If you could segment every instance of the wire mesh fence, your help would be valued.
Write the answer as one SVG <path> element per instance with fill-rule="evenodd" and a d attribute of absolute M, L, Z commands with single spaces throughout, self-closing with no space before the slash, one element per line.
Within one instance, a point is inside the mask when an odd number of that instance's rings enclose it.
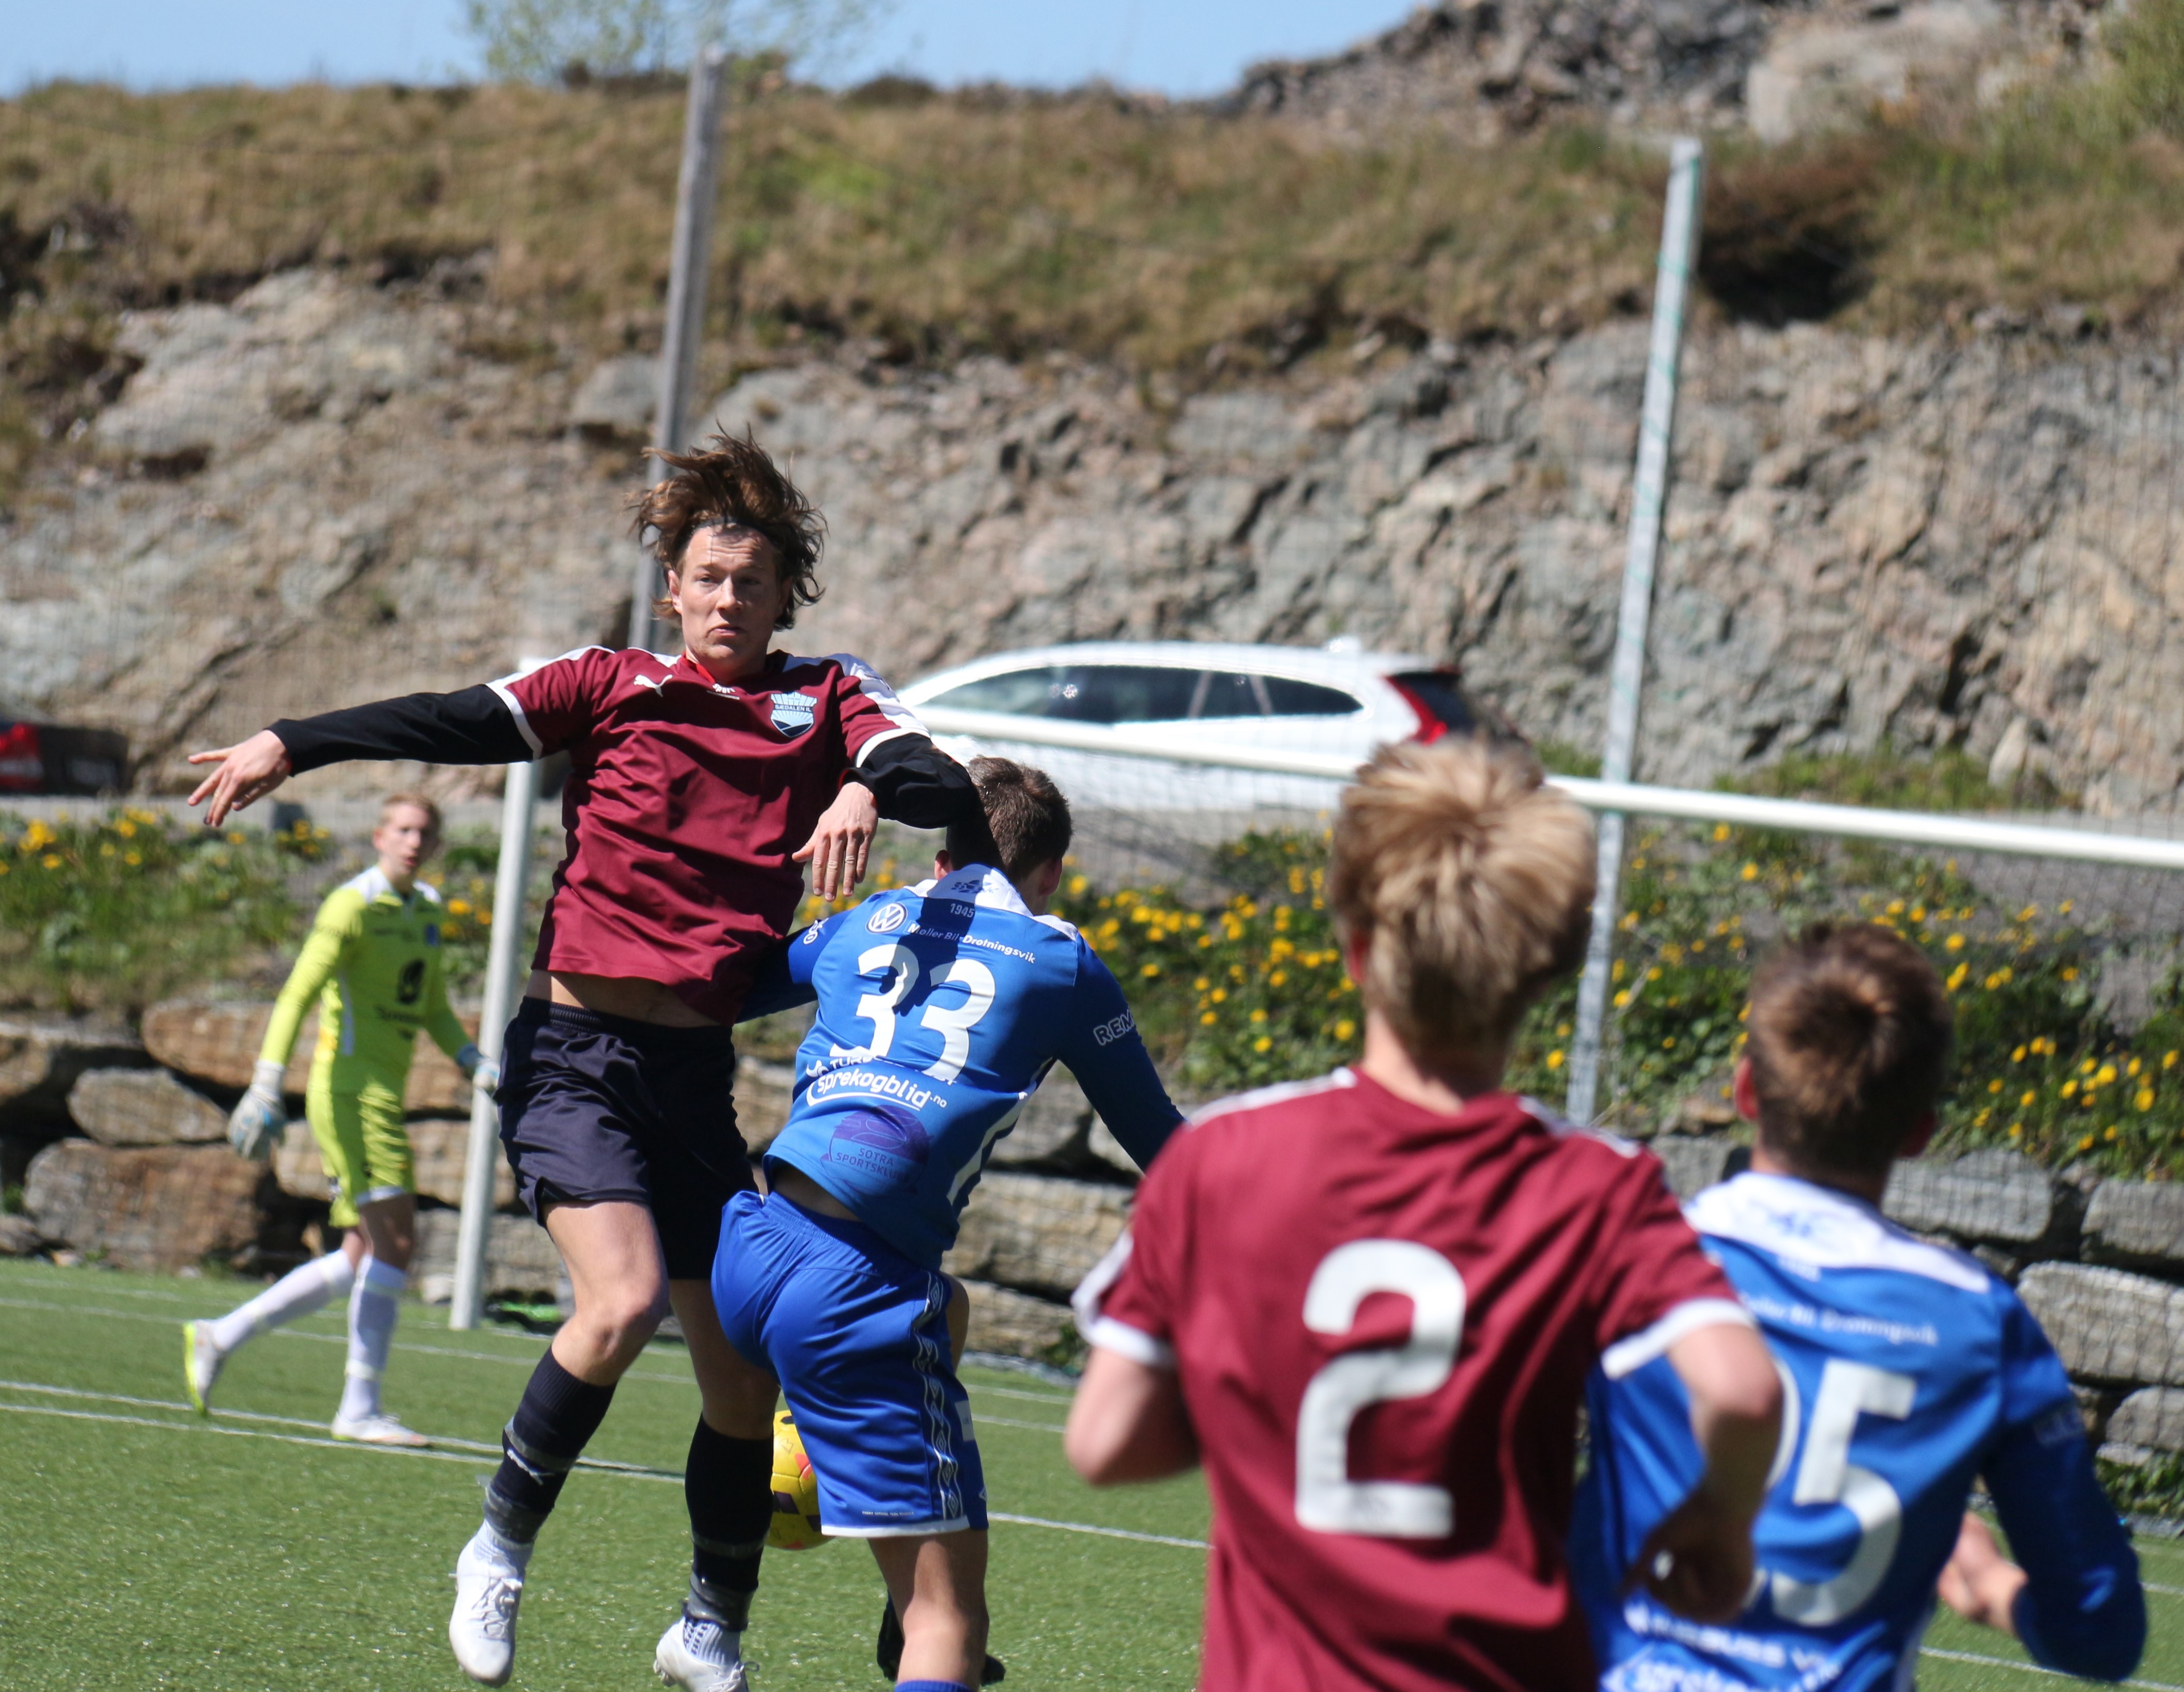
<path fill-rule="evenodd" d="M 0 395 L 0 431 L 75 442 L 11 482 L 0 546 L 0 704 L 89 771 L 122 736 L 133 798 L 174 795 L 188 749 L 362 698 L 460 686 L 621 628 L 629 587 L 619 496 L 638 471 L 632 437 L 570 426 L 571 394 L 602 348 L 644 346 L 656 331 L 680 111 L 588 105 L 538 114 L 490 91 L 378 100 L 337 149 L 261 107 L 164 130 L 77 97 L 0 104 L 0 170 L 16 170 L 0 242 L 15 392 Z M 1997 332 L 1860 348 L 1814 329 L 1764 335 L 1713 325 L 1694 336 L 1687 359 L 1638 750 L 1639 780 L 2169 835 L 2184 768 L 2184 642 L 2174 638 L 2183 421 L 2177 354 L 2086 337 Z M 1582 775 L 1598 740 L 1644 367 L 1637 324 L 1524 347 L 1441 354 L 1404 379 L 1438 397 L 1351 418 L 1320 456 L 1252 470 L 1258 415 L 1244 393 L 1198 415 L 1176 520 L 1255 536 L 1208 543 L 1206 573 L 1256 582 L 1255 600 L 1163 598 L 1161 633 L 1303 643 L 1350 631 L 1463 670 L 1558 768 Z M 1852 843 L 1702 823 L 1641 823 L 1619 924 L 1607 1115 L 1630 1125 L 1719 1110 L 1749 960 L 1797 923 L 1830 913 L 1890 920 L 1930 947 L 1958 997 L 1965 1032 L 1951 1131 L 2064 1155 L 2166 1160 L 2181 904 L 2174 874 L 2000 854 Z M 1338 782 L 1323 776 L 1150 764 L 1040 747 L 1081 814 L 1072 914 L 1100 936 L 1195 1091 L 1296 1074 L 1353 1049 L 1357 1029 L 1314 882 Z M 733 372 L 723 338 L 749 231 L 768 203 L 876 168 L 836 135 L 734 142 L 723 186 L 722 307 L 705 354 L 714 392 Z M 482 807 L 498 772 L 370 768 L 299 783 L 296 795 L 353 855 L 364 796 L 398 779 Z M 8 826 L 14 873 L 73 853 L 94 880 L 138 848 L 102 823 L 60 852 L 27 815 Z M 1545 1006 L 1518 1055 L 1524 1084 L 1559 1098 L 1568 1007 Z M 8 907 L 17 949 L 91 921 L 51 900 Z M 564 250 L 610 227 L 628 248 L 619 266 Z M 467 859 L 448 872 L 467 901 L 492 871 Z M 1180 265 L 1188 241 L 1144 232 L 1145 252 Z M 1089 595 L 1091 576 L 1055 576 L 1050 598 Z M 916 198 L 897 161 L 873 178 Z M 609 185 L 613 215 L 574 217 Z M 930 842 L 894 852 L 910 880 Z M 282 874 L 327 876 L 291 849 Z"/>

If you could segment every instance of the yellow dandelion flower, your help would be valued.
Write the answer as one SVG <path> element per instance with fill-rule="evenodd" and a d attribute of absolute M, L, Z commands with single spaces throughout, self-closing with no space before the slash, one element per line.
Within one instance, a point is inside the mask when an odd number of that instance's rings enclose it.
<path fill-rule="evenodd" d="M 1073 896 L 1080 896 L 1087 891 L 1089 884 L 1088 877 L 1081 874 L 1072 877 L 1068 884 L 1068 891 Z"/>
<path fill-rule="evenodd" d="M 2104 1131 L 2103 1138 L 2107 1140 L 2112 1142 L 2118 1138 L 2118 1127 L 2111 1123 Z"/>
<path fill-rule="evenodd" d="M 1268 976 L 1269 985 L 1277 988 L 1284 986 L 1288 979 L 1286 971 L 1276 970 Z"/>
<path fill-rule="evenodd" d="M 2077 1149 L 2082 1152 L 2092 1149 L 2094 1144 L 2093 1135 L 2086 1134 L 2078 1143 Z"/>
<path fill-rule="evenodd" d="M 2151 1087 L 2142 1087 L 2135 1097 L 2134 1105 L 2140 1112 L 2151 1110 L 2155 1101 L 2155 1094 Z"/>
<path fill-rule="evenodd" d="M 2133 1077 L 2139 1076 L 2142 1067 L 2142 1060 L 2134 1055 L 2130 1060 L 2125 1071 L 2127 1075 Z"/>
<path fill-rule="evenodd" d="M 2059 1089 L 2059 1095 L 2065 1099 L 2072 1098 L 2078 1091 L 2078 1083 L 2075 1078 L 2064 1082 Z"/>
<path fill-rule="evenodd" d="M 2021 1096 L 2020 1101 L 2020 1108 L 2031 1108 L 2036 1101 L 2036 1092 L 2028 1089 Z"/>
<path fill-rule="evenodd" d="M 1161 973 L 1161 967 L 1157 963 L 1149 962 L 1142 967 L 1140 973 L 1143 978 L 1150 980 L 1157 978 Z"/>
<path fill-rule="evenodd" d="M 1613 1002 L 1615 1008 L 1624 1008 L 1630 1003 L 1630 994 L 1629 988 L 1616 992 Z"/>
<path fill-rule="evenodd" d="M 1219 1004 L 1225 1002 L 1228 995 L 1226 988 L 1215 988 L 1211 993 L 1210 996 L 1213 1003 Z"/>
<path fill-rule="evenodd" d="M 1268 1014 L 1263 1008 L 1255 1008 L 1250 1012 L 1249 1020 L 1255 1024 L 1264 1023 L 1268 1019 Z"/>
<path fill-rule="evenodd" d="M 2027 1054 L 2027 1047 L 2020 1044 L 2013 1050 L 2010 1060 L 2014 1063 L 2022 1063 Z"/>
<path fill-rule="evenodd" d="M 1217 1014 L 1210 1010 L 1202 1013 L 1199 1019 L 1201 1025 L 1207 1026 L 1214 1026 L 1217 1021 Z"/>
<path fill-rule="evenodd" d="M 1262 1035 L 1253 1042 L 1253 1049 L 1256 1053 L 1263 1054 L 1270 1049 L 1272 1043 L 1271 1037 Z"/>
<path fill-rule="evenodd" d="M 459 917 L 467 915 L 472 908 L 468 901 L 460 899 L 454 899 L 448 902 L 446 908 L 450 916 Z"/>
<path fill-rule="evenodd" d="M 2023 1131 L 2023 1126 L 2021 1122 L 2011 1124 L 2008 1132 L 2008 1137 L 2014 1139 L 2021 1138 Z"/>
<path fill-rule="evenodd" d="M 58 854 L 47 854 L 41 860 L 42 867 L 50 870 L 60 867 L 64 860 Z"/>
<path fill-rule="evenodd" d="M 2114 1083 L 2118 1077 L 2118 1072 L 2114 1064 L 2102 1064 L 2095 1077 L 2096 1084 L 2105 1085 Z"/>
<path fill-rule="evenodd" d="M 1730 829 L 1726 823 L 1717 823 L 1713 832 L 1713 839 L 1717 843 L 1724 842 L 1730 838 Z"/>
<path fill-rule="evenodd" d="M 1964 937 L 1960 933 L 1951 933 L 1944 942 L 1945 949 L 1953 953 L 1961 950 L 1965 943 Z"/>
<path fill-rule="evenodd" d="M 1759 872 L 1756 862 L 1747 861 L 1743 866 L 1740 875 L 1742 881 L 1750 882 L 1757 879 Z"/>
<path fill-rule="evenodd" d="M 115 824 L 115 832 L 124 838 L 131 838 L 137 831 L 137 824 L 125 816 Z"/>
<path fill-rule="evenodd" d="M 2074 909 L 2075 901 L 2067 899 L 2061 902 L 2057 907 L 2058 914 L 2066 916 L 2071 914 Z"/>
<path fill-rule="evenodd" d="M 124 854 L 124 863 L 132 867 L 141 865 L 142 860 L 140 853 L 132 850 Z M 3 864 L 0 864 L 0 872 L 4 872 L 7 866 Z"/>
<path fill-rule="evenodd" d="M 1338 1021 L 1335 1026 L 1334 1034 L 1338 1042 L 1348 1042 L 1353 1036 L 1356 1030 L 1356 1024 L 1351 1020 L 1346 1018 Z"/>
<path fill-rule="evenodd" d="M 1203 993 L 1210 989 L 1211 984 L 1209 978 L 1202 976 L 1196 978 L 1194 983 L 1194 989 Z"/>
<path fill-rule="evenodd" d="M 2066 982 L 2075 982 L 2078 977 L 2080 971 L 2074 966 L 2067 966 L 2060 971 L 2061 978 Z"/>
<path fill-rule="evenodd" d="M 1991 1094 L 1998 1094 L 2003 1090 L 2003 1083 L 1999 1078 L 1989 1081 L 1987 1091 Z"/>
<path fill-rule="evenodd" d="M 1552 1071 L 1560 1069 L 1565 1060 L 1565 1053 L 1558 1049 L 1552 1050 L 1548 1053 L 1545 1060 L 1546 1067 Z"/>

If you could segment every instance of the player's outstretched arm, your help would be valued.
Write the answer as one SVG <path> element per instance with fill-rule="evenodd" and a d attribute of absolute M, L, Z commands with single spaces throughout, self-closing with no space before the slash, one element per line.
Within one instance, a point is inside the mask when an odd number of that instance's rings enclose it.
<path fill-rule="evenodd" d="M 1954 1553 L 1942 1576 L 1938 1595 L 1962 1615 L 2014 1634 L 2041 1667 L 2088 1678 L 2119 1681 L 2136 1670 L 2147 1636 L 2143 1591 L 2130 1537 L 2099 1484 L 2074 1403 L 2066 1400 L 2044 1417 L 2007 1431 L 1982 1464 L 1982 1472 L 2022 1568 L 2004 1558 L 1983 1524 L 1967 1516 Z"/>
<path fill-rule="evenodd" d="M 1170 1099 L 1138 1031 L 1123 992 L 1109 969 L 1079 937 L 1077 999 L 1056 1049 L 1104 1122 L 1142 1171 L 1147 1170 L 1184 1119 Z"/>
<path fill-rule="evenodd" d="M 1755 1563 L 1750 1529 L 1763 1499 L 1780 1430 L 1781 1389 L 1771 1357 L 1755 1328 L 1724 1322 L 1697 1328 L 1673 1342 L 1666 1355 L 1690 1395 L 1693 1432 L 1707 1466 L 1691 1495 L 1649 1535 L 1632 1572 L 1660 1603 L 1691 1620 L 1725 1622 L 1741 1612 L 1748 1595 Z"/>
<path fill-rule="evenodd" d="M 1114 1350 L 1095 1346 L 1089 1357 L 1066 1424 L 1065 1452 L 1074 1470 L 1089 1483 L 1097 1486 L 1160 1478 L 1194 1468 L 1199 1461 L 1198 1446 L 1174 1371 L 1139 1361 Z"/>

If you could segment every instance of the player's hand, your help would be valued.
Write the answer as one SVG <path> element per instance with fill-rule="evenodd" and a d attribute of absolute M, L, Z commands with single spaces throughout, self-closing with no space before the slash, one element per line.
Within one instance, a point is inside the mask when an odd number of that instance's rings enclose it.
<path fill-rule="evenodd" d="M 255 1161 L 269 1161 L 284 1136 L 288 1122 L 280 1093 L 282 1066 L 263 1060 L 257 1066 L 251 1085 L 231 1113 L 228 1123 L 228 1139 L 237 1155 Z"/>
<path fill-rule="evenodd" d="M 1702 1486 L 1655 1528 L 1640 1551 L 1629 1585 L 1641 1584 L 1660 1604 L 1686 1618 L 1707 1623 L 1727 1623 L 1740 1615 L 1751 1598 L 1755 1565 L 1750 1516 L 1729 1512 Z"/>
<path fill-rule="evenodd" d="M 2024 1571 L 2003 1555 L 1984 1521 L 1968 1511 L 1963 1518 L 1957 1545 L 1938 1582 L 1937 1595 L 1942 1602 L 1966 1619 L 2015 1636 L 2013 1611 L 2015 1598 L 2028 1581 Z"/>
<path fill-rule="evenodd" d="M 474 1088 L 490 1098 L 495 1096 L 500 1082 L 501 1068 L 498 1060 L 486 1056 L 475 1043 L 465 1044 L 454 1060 Z"/>
<path fill-rule="evenodd" d="M 813 893 L 819 897 L 830 899 L 849 893 L 863 879 L 878 819 L 876 802 L 870 790 L 859 782 L 848 782 L 820 819 L 810 840 L 793 855 L 793 860 L 811 864 Z"/>
<path fill-rule="evenodd" d="M 191 754 L 187 760 L 191 765 L 209 764 L 218 765 L 191 794 L 187 802 L 192 808 L 210 799 L 204 821 L 210 827 L 219 827 L 232 811 L 240 810 L 279 786 L 293 771 L 286 746 L 270 730 L 262 730 L 242 743 L 226 748 Z"/>

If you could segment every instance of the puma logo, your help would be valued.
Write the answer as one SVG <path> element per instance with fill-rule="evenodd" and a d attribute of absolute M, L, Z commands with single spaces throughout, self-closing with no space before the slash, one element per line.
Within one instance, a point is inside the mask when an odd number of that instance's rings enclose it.
<path fill-rule="evenodd" d="M 657 693 L 663 689 L 668 677 L 664 676 L 655 678 L 640 675 L 632 678 L 635 685 L 653 690 Z"/>

